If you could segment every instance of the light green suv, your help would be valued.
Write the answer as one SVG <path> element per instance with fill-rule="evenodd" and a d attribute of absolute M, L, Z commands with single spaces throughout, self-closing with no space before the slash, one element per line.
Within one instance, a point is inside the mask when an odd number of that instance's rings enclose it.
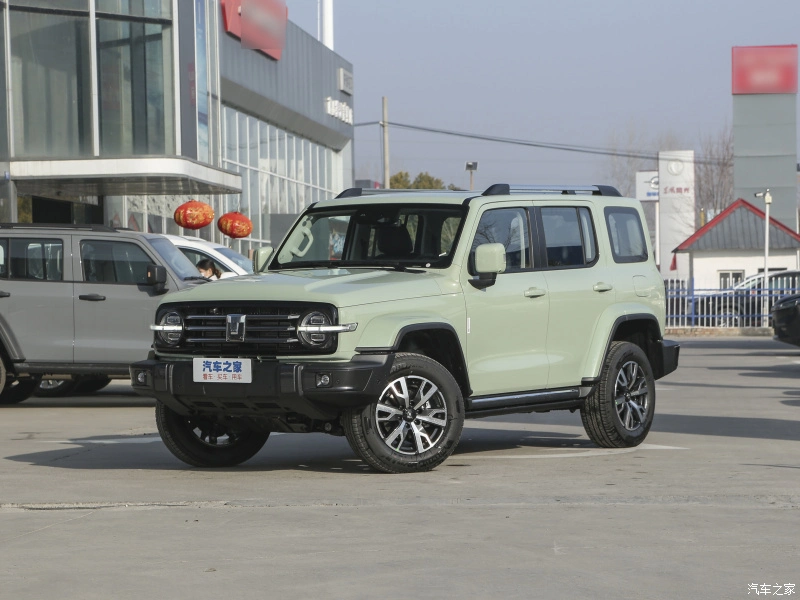
<path fill-rule="evenodd" d="M 499 183 L 482 192 L 397 191 L 371 194 L 356 187 L 306 209 L 276 252 L 261 248 L 254 258 L 259 273 L 171 294 L 160 303 L 155 319 L 152 358 L 131 365 L 132 386 L 139 394 L 157 399 L 156 422 L 166 446 L 181 460 L 196 467 L 231 466 L 251 458 L 262 448 L 271 432 L 325 432 L 346 437 L 355 453 L 375 470 L 394 473 L 431 470 L 445 460 L 457 446 L 465 418 L 565 409 L 579 410 L 588 436 L 601 447 L 630 447 L 643 442 L 652 424 L 655 408 L 655 380 L 673 371 L 678 364 L 679 345 L 664 340 L 665 288 L 654 262 L 640 204 L 609 187 L 515 187 Z"/>

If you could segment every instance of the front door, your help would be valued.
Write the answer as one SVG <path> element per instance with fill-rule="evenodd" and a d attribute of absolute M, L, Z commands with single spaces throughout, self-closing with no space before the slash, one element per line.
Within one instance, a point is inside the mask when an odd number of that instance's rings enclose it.
<path fill-rule="evenodd" d="M 142 245 L 130 240 L 114 240 L 107 237 L 75 236 L 73 252 L 76 266 L 75 301 L 75 363 L 130 363 L 147 358 L 152 341 L 152 332 L 148 327 L 153 321 L 156 308 L 161 296 L 154 293 L 153 286 L 146 285 L 147 264 L 159 264 Z"/>
<path fill-rule="evenodd" d="M 544 274 L 533 270 L 529 215 L 524 204 L 517 207 L 489 208 L 484 211 L 474 232 L 470 257 L 462 272 L 462 286 L 465 298 L 467 321 L 467 361 L 473 395 L 480 396 L 545 389 L 548 378 L 548 364 L 546 345 L 550 300 L 547 293 Z M 477 246 L 485 243 L 503 243 L 506 248 L 506 270 L 498 275 L 494 284 L 482 289 L 475 288 L 469 281 L 474 278 L 474 253 Z"/>

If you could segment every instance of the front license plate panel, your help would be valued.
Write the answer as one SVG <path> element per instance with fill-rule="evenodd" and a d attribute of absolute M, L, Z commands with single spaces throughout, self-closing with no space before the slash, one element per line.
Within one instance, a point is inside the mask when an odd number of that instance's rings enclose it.
<path fill-rule="evenodd" d="M 193 381 L 200 383 L 252 383 L 252 368 L 251 359 L 245 358 L 193 358 Z"/>

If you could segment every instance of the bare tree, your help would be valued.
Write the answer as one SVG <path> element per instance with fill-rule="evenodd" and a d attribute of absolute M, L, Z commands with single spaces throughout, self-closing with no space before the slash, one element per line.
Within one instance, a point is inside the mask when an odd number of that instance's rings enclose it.
<path fill-rule="evenodd" d="M 696 183 L 696 208 L 699 217 L 701 210 L 705 211 L 705 222 L 718 214 L 733 202 L 734 189 L 733 182 L 733 135 L 731 126 L 727 123 L 721 132 L 702 137 L 700 141 L 700 154 L 696 161 L 695 169 Z"/>

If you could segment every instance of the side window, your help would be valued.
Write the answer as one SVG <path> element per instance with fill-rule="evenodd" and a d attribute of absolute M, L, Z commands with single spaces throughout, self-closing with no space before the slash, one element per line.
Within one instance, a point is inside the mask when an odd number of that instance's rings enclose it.
<path fill-rule="evenodd" d="M 8 277 L 12 279 L 23 279 L 45 281 L 63 281 L 63 264 L 64 256 L 62 240 L 46 239 L 23 239 L 11 239 L 8 255 Z"/>
<path fill-rule="evenodd" d="M 587 266 L 593 264 L 597 257 L 597 248 L 593 224 L 590 211 L 586 208 L 564 207 L 543 207 L 541 211 L 547 258 L 547 267 L 552 268 L 577 267 Z"/>
<path fill-rule="evenodd" d="M 5 239 L 0 239 L 0 279 L 8 279 L 8 267 L 7 260 L 8 254 L 7 250 L 8 246 L 8 241 Z"/>
<path fill-rule="evenodd" d="M 100 240 L 82 240 L 80 244 L 84 281 L 89 282 L 108 283 L 141 284 L 146 283 L 147 266 L 154 261 L 135 243 Z"/>
<path fill-rule="evenodd" d="M 506 273 L 532 267 L 527 216 L 527 211 L 521 208 L 508 208 L 487 210 L 480 219 L 471 248 L 469 260 L 470 273 L 474 274 L 474 256 L 477 246 L 488 243 L 502 243 L 506 250 Z"/>
<path fill-rule="evenodd" d="M 611 243 L 612 254 L 615 262 L 621 263 L 645 262 L 648 257 L 647 248 L 640 218 L 638 213 L 634 208 L 618 207 L 605 207 L 605 216 Z"/>
<path fill-rule="evenodd" d="M 196 266 L 201 260 L 207 259 L 211 260 L 218 269 L 223 273 L 231 270 L 217 261 L 210 256 L 202 252 L 190 248 L 180 247 L 180 251 Z"/>

